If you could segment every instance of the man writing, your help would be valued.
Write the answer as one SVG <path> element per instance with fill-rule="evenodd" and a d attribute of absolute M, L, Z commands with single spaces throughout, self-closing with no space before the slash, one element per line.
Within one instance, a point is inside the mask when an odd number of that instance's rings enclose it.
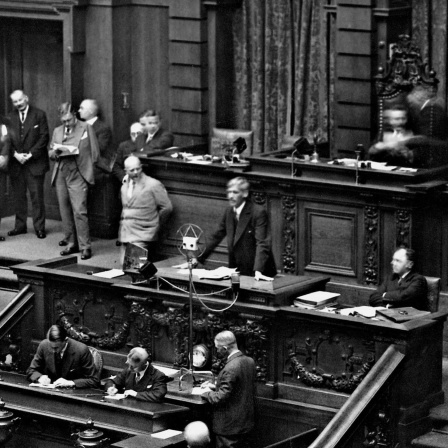
<path fill-rule="evenodd" d="M 36 382 L 42 385 L 47 385 L 52 384 L 57 387 L 95 388 L 99 386 L 99 381 L 95 373 L 94 360 L 88 347 L 84 344 L 69 338 L 65 329 L 59 325 L 52 325 L 47 334 L 47 339 L 43 340 L 39 345 L 35 355 L 27 371 L 27 377 L 30 382 Z"/>
<path fill-rule="evenodd" d="M 204 383 L 206 391 L 201 396 L 212 405 L 213 431 L 215 435 L 217 448 L 231 447 L 236 448 L 246 446 L 251 432 L 255 423 L 255 364 L 252 358 L 245 356 L 238 348 L 235 336 L 231 331 L 224 331 L 216 335 L 214 342 L 218 358 L 226 359 L 224 368 L 220 372 L 217 378 L 216 385 L 209 383 Z"/>
<path fill-rule="evenodd" d="M 413 307 L 420 310 L 427 310 L 427 283 L 425 277 L 415 272 L 414 268 L 415 256 L 415 250 L 404 248 L 400 248 L 394 252 L 391 262 L 393 273 L 370 297 L 369 302 L 370 306 L 384 306 L 389 305 L 394 308 L 401 307 Z"/>
<path fill-rule="evenodd" d="M 157 249 L 157 245 L 160 229 L 167 220 L 172 210 L 172 205 L 165 188 L 162 183 L 155 179 L 145 175 L 142 171 L 142 166 L 140 160 L 136 157 L 132 155 L 125 160 L 125 170 L 127 174 L 123 180 L 123 184 L 121 189 L 122 211 L 119 234 L 119 240 L 123 243 L 132 243 L 148 250 L 148 258 L 153 258 L 153 255 Z"/>
<path fill-rule="evenodd" d="M 148 360 L 149 356 L 147 351 L 140 347 L 136 347 L 129 352 L 126 363 L 128 367 L 124 369 L 114 378 L 107 381 L 105 387 L 108 395 L 114 395 L 121 390 L 126 397 L 133 397 L 137 400 L 141 401 L 158 402 L 162 401 L 167 392 L 167 388 L 166 384 L 170 379 L 160 371 L 153 367 Z"/>
<path fill-rule="evenodd" d="M 198 261 L 203 263 L 223 239 L 227 236 L 227 242 L 229 262 L 229 268 L 237 268 L 241 275 L 254 276 L 256 280 L 271 280 L 276 274 L 275 262 L 272 255 L 267 213 L 264 208 L 253 203 L 249 197 L 250 184 L 245 177 L 237 177 L 230 180 L 227 185 L 227 195 L 229 206 L 226 210 L 217 229 L 210 238 L 202 255 L 196 259 L 192 260 L 193 266 L 197 265 Z M 187 268 L 188 264 L 180 264 L 179 268 Z"/>

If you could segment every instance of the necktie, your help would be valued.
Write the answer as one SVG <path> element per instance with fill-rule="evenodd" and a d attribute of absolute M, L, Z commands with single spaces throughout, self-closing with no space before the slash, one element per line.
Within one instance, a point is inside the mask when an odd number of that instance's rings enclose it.
<path fill-rule="evenodd" d="M 235 209 L 233 209 L 233 213 L 234 229 L 234 233 L 235 235 L 236 231 L 238 223 L 238 215 Z"/>
<path fill-rule="evenodd" d="M 127 197 L 129 200 L 132 196 L 135 182 L 134 180 L 130 180 L 127 192 Z"/>
<path fill-rule="evenodd" d="M 25 119 L 25 112 L 22 111 L 21 114 L 21 120 L 22 124 L 24 123 Z"/>
<path fill-rule="evenodd" d="M 60 378 L 62 375 L 62 358 L 60 353 L 56 353 L 54 354 L 55 358 L 55 368 L 56 378 Z"/>

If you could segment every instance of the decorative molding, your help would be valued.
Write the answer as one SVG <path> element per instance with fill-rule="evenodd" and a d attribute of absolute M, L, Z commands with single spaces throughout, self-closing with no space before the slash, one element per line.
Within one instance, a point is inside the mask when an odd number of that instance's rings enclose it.
<path fill-rule="evenodd" d="M 283 268 L 284 272 L 295 273 L 296 269 L 296 226 L 296 200 L 295 196 L 286 196 L 282 196 L 282 202 L 283 220 L 284 224 L 283 229 L 283 239 L 284 243 L 283 258 Z"/>
<path fill-rule="evenodd" d="M 252 191 L 251 194 L 251 198 L 254 203 L 259 205 L 264 206 L 267 204 L 267 194 L 264 192 L 260 192 Z"/>
<path fill-rule="evenodd" d="M 410 247 L 410 239 L 412 220 L 412 216 L 410 210 L 402 209 L 397 210 L 395 215 L 396 229 L 396 247 L 402 246 Z"/>
<path fill-rule="evenodd" d="M 379 242 L 379 209 L 375 206 L 366 206 L 364 210 L 364 226 L 365 230 L 364 239 L 364 261 L 363 282 L 366 284 L 377 284 L 379 275 L 378 274 L 379 256 L 378 252 Z"/>
<path fill-rule="evenodd" d="M 313 387 L 321 388 L 326 387 L 342 392 L 352 392 L 361 382 L 371 369 L 375 363 L 375 354 L 373 341 L 365 341 L 364 344 L 366 348 L 364 353 L 356 353 L 353 346 L 349 342 L 345 336 L 333 334 L 330 330 L 325 330 L 313 340 L 310 336 L 306 338 L 304 347 L 297 344 L 295 340 L 286 340 L 287 357 L 286 362 L 292 372 L 297 374 L 297 378 L 307 385 Z M 323 347 L 323 344 L 335 346 L 332 350 L 334 354 L 336 347 L 341 351 L 341 358 L 344 368 L 342 372 L 334 372 L 324 371 L 319 360 L 320 351 Z M 299 362 L 298 357 L 305 357 L 304 363 Z M 305 367 L 305 362 L 310 367 Z M 335 355 L 334 360 L 337 359 Z"/>
<path fill-rule="evenodd" d="M 32 285 L 37 286 L 44 286 L 44 281 L 40 280 L 31 280 L 33 279 L 19 277 L 19 279 L 20 283 Z"/>

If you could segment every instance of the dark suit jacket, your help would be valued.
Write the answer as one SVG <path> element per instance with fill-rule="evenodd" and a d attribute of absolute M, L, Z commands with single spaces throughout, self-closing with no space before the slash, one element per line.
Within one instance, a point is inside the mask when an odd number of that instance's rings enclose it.
<path fill-rule="evenodd" d="M 95 370 L 93 358 L 88 347 L 84 344 L 69 338 L 67 347 L 62 358 L 62 373 L 61 377 L 67 380 L 72 380 L 77 388 L 99 387 L 99 381 L 95 374 Z M 54 352 L 51 347 L 49 339 L 46 339 L 41 341 L 34 357 L 27 371 L 27 379 L 31 382 L 36 382 L 41 375 L 48 375 L 53 382 L 59 378 L 56 373 Z"/>
<path fill-rule="evenodd" d="M 124 162 L 127 157 L 131 154 L 137 151 L 137 148 L 135 144 L 132 140 L 127 140 L 119 144 L 115 161 L 112 172 L 114 176 L 118 179 L 121 184 L 126 173 L 124 169 Z"/>
<path fill-rule="evenodd" d="M 109 126 L 107 126 L 102 120 L 98 119 L 93 123 L 92 127 L 94 131 L 97 138 L 99 150 L 99 155 L 96 166 L 105 172 L 110 173 L 112 169 L 115 159 L 116 153 L 115 147 L 112 141 L 112 132 Z"/>
<path fill-rule="evenodd" d="M 31 153 L 32 156 L 25 164 L 34 176 L 43 176 L 49 169 L 49 163 L 47 147 L 49 140 L 49 132 L 47 120 L 45 112 L 30 105 L 24 125 L 24 137 L 22 142 L 20 138 L 20 122 L 19 113 L 16 109 L 10 116 L 9 132 L 11 141 L 11 156 L 9 166 L 9 176 L 16 177 L 20 175 L 22 165 L 13 157 L 14 152 L 23 153 Z"/>
<path fill-rule="evenodd" d="M 50 149 L 49 153 L 51 158 L 57 160 L 54 167 L 51 181 L 52 185 L 54 184 L 59 167 L 62 158 L 58 159 L 56 157 L 55 151 L 53 149 L 53 144 L 56 143 L 77 146 L 79 150 L 79 154 L 75 156 L 77 165 L 80 173 L 86 182 L 93 185 L 94 183 L 94 165 L 97 161 L 99 153 L 97 140 L 94 132 L 92 126 L 87 123 L 78 120 L 73 130 L 66 140 L 64 140 L 64 126 L 57 127 L 53 132 L 52 140 L 50 145 Z"/>
<path fill-rule="evenodd" d="M 202 397 L 212 404 L 213 414 L 213 433 L 220 435 L 234 435 L 247 433 L 253 429 L 255 421 L 255 364 L 252 358 L 244 356 L 240 351 L 227 360 L 226 364 L 217 377 L 216 390 L 204 394 Z"/>
<path fill-rule="evenodd" d="M 163 128 L 159 128 L 150 142 L 146 143 L 147 134 L 142 134 L 138 136 L 135 143 L 138 151 L 145 153 L 153 151 L 159 149 L 165 149 L 173 146 L 174 139 L 174 135 L 168 131 L 164 130 Z"/>
<path fill-rule="evenodd" d="M 387 278 L 385 282 L 370 296 L 369 304 L 373 306 L 384 306 L 388 304 L 395 308 L 400 307 L 413 307 L 420 310 L 428 310 L 427 291 L 427 283 L 425 277 L 411 270 L 404 278 L 399 285 L 399 276 L 395 274 Z M 385 292 L 385 298 L 382 297 Z"/>
<path fill-rule="evenodd" d="M 137 382 L 135 380 L 136 374 L 127 368 L 123 370 L 112 380 L 106 381 L 105 388 L 106 390 L 114 384 L 121 393 L 125 390 L 133 390 L 137 392 L 136 399 L 141 401 L 160 402 L 162 401 L 167 392 L 167 383 L 171 379 L 155 368 L 151 365 L 149 365 L 142 379 Z"/>
<path fill-rule="evenodd" d="M 259 271 L 263 274 L 272 277 L 276 275 L 276 269 L 271 250 L 271 243 L 269 233 L 267 212 L 263 207 L 253 204 L 250 200 L 246 200 L 245 205 L 240 215 L 236 230 L 235 229 L 233 209 L 228 207 L 221 221 L 217 230 L 211 237 L 207 243 L 206 248 L 203 254 L 198 260 L 202 262 L 209 256 L 218 244 L 227 236 L 227 242 L 230 268 L 238 268 L 241 275 L 253 276 L 255 271 Z"/>

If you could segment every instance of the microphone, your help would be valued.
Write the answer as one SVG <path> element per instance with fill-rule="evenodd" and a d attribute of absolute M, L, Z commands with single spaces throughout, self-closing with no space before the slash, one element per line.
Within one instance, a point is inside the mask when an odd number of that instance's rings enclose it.
<path fill-rule="evenodd" d="M 231 276 L 231 281 L 233 294 L 236 295 L 239 293 L 240 289 L 240 277 L 239 273 L 232 273 Z"/>

